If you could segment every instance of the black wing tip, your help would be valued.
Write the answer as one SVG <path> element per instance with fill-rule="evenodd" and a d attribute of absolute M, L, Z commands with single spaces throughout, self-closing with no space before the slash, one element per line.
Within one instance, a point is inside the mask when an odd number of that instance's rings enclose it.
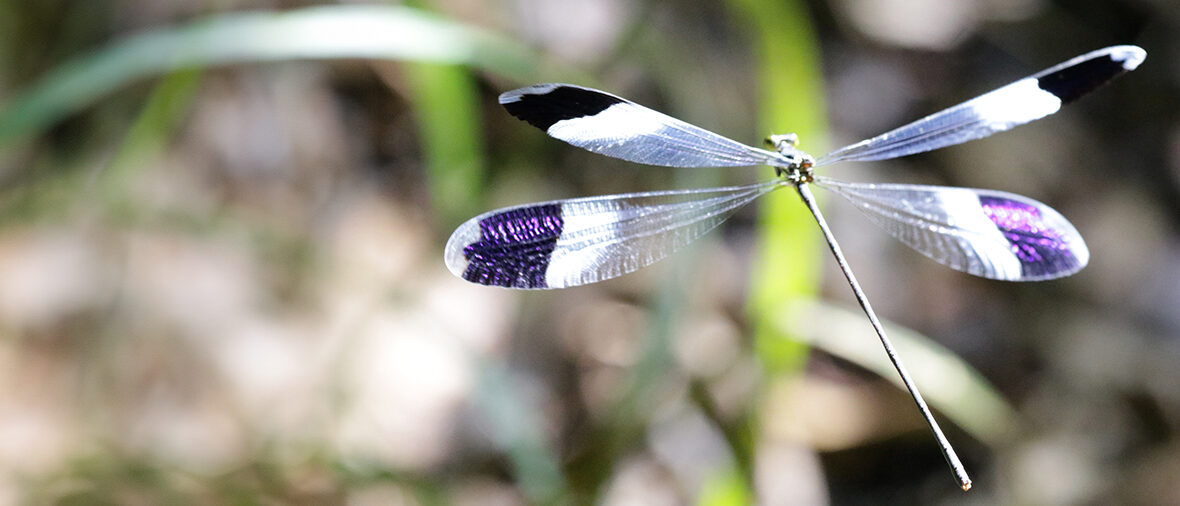
<path fill-rule="evenodd" d="M 561 83 L 544 83 L 521 88 L 503 93 L 499 97 L 499 102 L 510 114 L 539 128 L 547 131 L 554 124 L 560 121 L 595 115 L 614 104 L 626 101 L 611 94 L 579 86 Z"/>
<path fill-rule="evenodd" d="M 1146 59 L 1146 51 L 1138 46 L 1124 45 L 1103 48 L 1078 57 L 1050 69 L 1037 75 L 1038 86 L 1056 96 L 1064 103 L 1070 103 L 1098 88 L 1118 76 L 1137 68 Z"/>

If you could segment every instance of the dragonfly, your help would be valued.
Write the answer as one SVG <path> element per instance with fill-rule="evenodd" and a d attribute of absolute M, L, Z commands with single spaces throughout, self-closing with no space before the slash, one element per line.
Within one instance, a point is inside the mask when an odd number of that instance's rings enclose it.
<path fill-rule="evenodd" d="M 1002 191 L 942 186 L 846 182 L 815 174 L 813 169 L 838 162 L 879 161 L 929 151 L 978 139 L 1048 116 L 1120 75 L 1137 68 L 1147 56 L 1143 48 L 1123 44 L 1095 50 L 916 121 L 815 158 L 797 148 L 795 134 L 770 135 L 765 149 L 743 144 L 601 90 L 563 83 L 536 84 L 500 94 L 499 102 L 512 115 L 572 145 L 604 155 L 642 164 L 673 167 L 771 166 L 776 171 L 774 180 L 741 186 L 633 193 L 548 201 L 498 209 L 474 217 L 456 228 L 444 250 L 445 263 L 453 274 L 476 284 L 521 289 L 553 289 L 583 285 L 614 278 L 654 263 L 701 237 L 751 201 L 780 188 L 792 187 L 810 211 L 855 296 L 932 433 L 961 488 L 969 491 L 972 481 L 902 363 L 809 190 L 813 184 L 841 196 L 902 243 L 950 268 L 985 278 L 1012 281 L 1048 280 L 1071 275 L 1086 267 L 1090 252 L 1076 228 L 1052 207 L 1027 197 Z"/>

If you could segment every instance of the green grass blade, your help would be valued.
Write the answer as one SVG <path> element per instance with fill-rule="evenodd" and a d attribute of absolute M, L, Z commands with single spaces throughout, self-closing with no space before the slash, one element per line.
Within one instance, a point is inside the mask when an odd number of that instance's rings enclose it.
<path fill-rule="evenodd" d="M 701 492 L 696 502 L 697 506 L 743 506 L 755 503 L 752 493 L 747 486 L 747 482 L 736 469 L 730 468 L 720 470 L 706 479 L 702 485 Z"/>
<path fill-rule="evenodd" d="M 129 37 L 97 52 L 78 57 L 45 76 L 27 92 L 10 100 L 0 112 L 0 148 L 9 145 L 17 136 L 33 134 L 92 103 L 104 95 L 135 80 L 184 68 L 251 62 L 308 59 L 364 58 L 469 65 L 519 80 L 532 75 L 538 62 L 533 54 L 522 45 L 486 32 L 407 7 L 354 5 L 313 7 L 277 13 L 240 13 L 216 16 L 178 27 L 155 30 Z"/>
<path fill-rule="evenodd" d="M 798 0 L 733 0 L 733 5 L 753 29 L 757 54 L 758 76 L 761 88 L 759 103 L 764 115 L 759 121 L 767 134 L 793 132 L 798 134 L 804 151 L 822 151 L 826 127 L 818 46 L 805 4 Z M 768 195 L 761 203 L 760 236 L 761 245 L 753 269 L 752 285 L 748 309 L 754 326 L 754 339 L 759 357 L 770 373 L 797 370 L 806 359 L 806 347 L 785 338 L 791 329 L 769 324 L 787 301 L 814 295 L 817 290 L 823 257 L 819 234 L 812 219 L 792 191 Z"/>
<path fill-rule="evenodd" d="M 103 199 L 110 205 L 121 205 L 125 197 L 127 188 L 140 173 L 151 166 L 143 160 L 156 158 L 161 154 L 183 119 L 202 81 L 202 73 L 198 68 L 175 72 L 167 76 L 155 87 L 113 158 L 97 181 Z"/>
<path fill-rule="evenodd" d="M 953 353 L 930 339 L 912 330 L 886 323 L 886 328 L 899 354 L 906 362 L 907 368 L 930 405 L 978 440 L 991 445 L 1001 443 L 1011 434 L 1017 419 L 1017 413 L 981 375 Z M 846 309 L 814 301 L 802 300 L 785 305 L 773 323 L 794 338 L 872 371 L 902 388 L 901 380 L 883 350 L 876 343 L 867 321 L 859 310 Z"/>
<path fill-rule="evenodd" d="M 450 230 L 471 215 L 483 184 L 484 170 L 483 124 L 480 114 L 480 97 L 475 80 L 465 67 L 423 63 L 406 66 L 406 72 L 411 88 L 421 143 L 426 165 L 432 205 L 443 229 Z"/>

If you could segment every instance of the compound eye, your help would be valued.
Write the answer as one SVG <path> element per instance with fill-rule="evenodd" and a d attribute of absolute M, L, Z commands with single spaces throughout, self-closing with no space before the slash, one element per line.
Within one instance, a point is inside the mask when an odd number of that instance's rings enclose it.
<path fill-rule="evenodd" d="M 771 147 L 777 150 L 782 151 L 787 148 L 792 148 L 796 145 L 798 138 L 797 134 L 791 133 L 790 134 L 772 135 L 766 138 L 766 144 Z"/>

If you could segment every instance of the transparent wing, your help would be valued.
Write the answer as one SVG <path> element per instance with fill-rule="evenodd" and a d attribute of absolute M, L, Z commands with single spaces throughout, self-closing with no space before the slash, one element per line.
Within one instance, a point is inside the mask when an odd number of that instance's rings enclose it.
<path fill-rule="evenodd" d="M 452 235 L 445 249 L 445 261 L 451 272 L 469 281 L 480 284 L 525 289 L 561 288 L 592 283 L 616 277 L 654 263 L 701 236 L 721 223 L 740 207 L 784 184 L 775 181 L 745 186 L 628 194 L 554 201 L 506 208 L 483 214 L 463 223 Z"/>
<path fill-rule="evenodd" d="M 498 101 L 514 116 L 546 131 L 549 135 L 590 151 L 638 163 L 676 167 L 716 167 L 760 165 L 782 158 L 778 153 L 745 145 L 605 92 L 568 84 L 546 83 L 502 93 Z"/>
<path fill-rule="evenodd" d="M 1146 57 L 1145 50 L 1135 46 L 1113 46 L 1085 54 L 988 93 L 883 134 L 837 150 L 819 159 L 816 165 L 845 161 L 867 161 L 887 159 L 928 151 L 988 136 L 1057 112 L 1062 104 L 1072 102 L 1114 78 L 1137 67 Z"/>
<path fill-rule="evenodd" d="M 1089 251 L 1077 230 L 1055 210 L 1044 204 L 1022 196 L 1004 192 L 964 188 L 892 184 L 867 184 L 843 182 L 825 178 L 816 178 L 817 184 L 842 196 L 897 239 L 925 255 L 954 269 L 987 278 L 1014 281 L 1036 281 L 1068 276 L 1082 269 L 1088 263 Z"/>

